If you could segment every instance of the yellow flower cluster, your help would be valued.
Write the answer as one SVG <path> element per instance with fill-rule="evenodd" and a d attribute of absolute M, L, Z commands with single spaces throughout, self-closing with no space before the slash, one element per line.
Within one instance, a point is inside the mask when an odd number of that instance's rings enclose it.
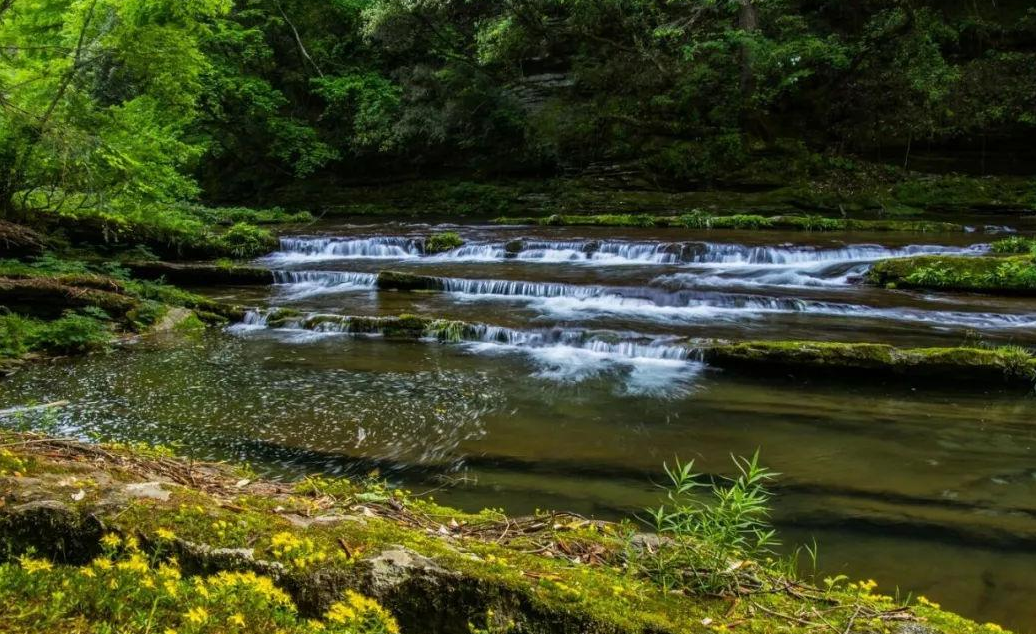
<path fill-rule="evenodd" d="M 388 612 L 376 601 L 353 591 L 347 591 L 345 600 L 333 604 L 325 615 L 327 621 L 348 626 L 379 624 L 382 631 L 388 634 L 398 634 L 399 630 L 398 625 Z"/>
<path fill-rule="evenodd" d="M 52 570 L 53 566 L 51 562 L 47 560 L 33 558 L 27 555 L 22 555 L 18 560 L 21 567 L 27 572 L 31 574 L 39 572 L 44 572 Z"/>
<path fill-rule="evenodd" d="M 9 476 L 19 477 L 23 475 L 26 469 L 27 465 L 25 460 L 6 449 L 0 449 L 0 476 Z"/>
<path fill-rule="evenodd" d="M 47 560 L 23 554 L 16 562 L 0 564 L 0 605 L 32 605 L 45 601 L 47 610 L 32 608 L 18 613 L 31 617 L 31 621 L 13 623 L 14 631 L 64 631 L 62 627 L 69 619 L 85 619 L 90 623 L 104 624 L 107 631 L 128 631 L 130 622 L 150 622 L 154 634 L 240 634 L 244 632 L 267 632 L 274 634 L 398 634 L 399 628 L 389 613 L 377 601 L 350 591 L 327 612 L 325 620 L 301 619 L 291 598 L 268 577 L 252 572 L 224 571 L 212 576 L 183 576 L 175 559 L 155 561 L 139 550 L 134 539 L 111 534 L 104 537 L 107 554 L 79 567 L 56 565 Z M 295 551 L 313 547 L 304 542 L 289 541 L 282 536 L 277 547 Z"/>
<path fill-rule="evenodd" d="M 207 579 L 207 583 L 210 588 L 217 591 L 234 590 L 243 590 L 261 597 L 268 603 L 287 607 L 293 605 L 289 596 L 283 591 L 275 586 L 270 578 L 258 575 L 253 572 L 236 572 L 222 571 L 215 576 Z"/>
<path fill-rule="evenodd" d="M 270 550 L 275 557 L 286 561 L 296 568 L 304 569 L 325 561 L 328 557 L 327 552 L 317 547 L 311 538 L 301 538 L 289 532 L 279 532 L 271 537 Z"/>

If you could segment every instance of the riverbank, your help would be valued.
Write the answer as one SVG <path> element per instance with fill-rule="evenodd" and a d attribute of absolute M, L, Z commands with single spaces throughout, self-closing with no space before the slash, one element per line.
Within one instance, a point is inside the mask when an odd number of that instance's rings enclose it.
<path fill-rule="evenodd" d="M 165 284 L 164 276 L 155 281 L 133 278 L 126 269 L 74 260 L 39 258 L 25 262 L 6 260 L 0 262 L 0 303 L 7 311 L 0 316 L 0 374 L 11 371 L 24 361 L 53 355 L 80 354 L 103 349 L 122 339 L 173 330 L 181 331 L 201 328 L 207 324 L 225 324 L 243 318 L 244 309 L 226 304 Z"/>
<path fill-rule="evenodd" d="M 263 481 L 226 466 L 182 460 L 161 449 L 98 445 L 5 432 L 0 451 L 0 533 L 10 548 L 6 564 L 0 567 L 0 586 L 7 594 L 18 593 L 11 581 L 104 573 L 109 564 L 132 571 L 146 560 L 158 571 L 175 556 L 180 574 L 193 579 L 231 574 L 253 574 L 286 593 L 299 616 L 327 620 L 350 590 L 373 598 L 386 608 L 405 633 L 507 632 L 617 632 L 809 631 L 821 626 L 849 632 L 954 633 L 1003 632 L 998 626 L 981 626 L 941 610 L 921 597 L 905 603 L 876 592 L 872 583 L 835 580 L 814 586 L 773 563 L 740 562 L 725 572 L 736 582 L 728 597 L 668 592 L 638 573 L 637 559 L 657 556 L 668 542 L 637 533 L 632 525 L 600 522 L 558 512 L 513 519 L 495 511 L 464 513 L 377 483 L 317 478 L 292 484 Z M 59 619 L 105 619 L 107 613 L 77 615 L 74 602 L 58 604 Z M 19 596 L 31 602 L 15 613 L 28 619 L 36 602 L 50 599 L 29 593 Z M 159 628 L 187 625 L 162 609 Z M 150 573 L 142 569 L 133 572 L 145 580 Z M 80 585 L 66 590 L 73 598 Z"/>

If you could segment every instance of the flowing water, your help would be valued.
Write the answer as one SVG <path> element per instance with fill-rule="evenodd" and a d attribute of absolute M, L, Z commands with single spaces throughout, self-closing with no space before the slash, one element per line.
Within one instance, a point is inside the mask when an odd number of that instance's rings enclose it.
<path fill-rule="evenodd" d="M 892 377 L 885 383 L 803 380 L 785 374 L 749 379 L 703 365 L 686 342 L 694 338 L 872 341 L 906 345 L 1036 344 L 1036 302 L 1027 299 L 925 294 L 877 289 L 858 283 L 874 260 L 921 254 L 982 254 L 990 235 L 849 235 L 582 229 L 460 227 L 466 246 L 434 256 L 422 251 L 429 226 L 326 227 L 282 240 L 281 249 L 260 261 L 276 271 L 273 288 L 208 290 L 216 297 L 256 306 L 245 322 L 193 341 L 149 341 L 109 355 L 56 362 L 26 370 L 0 385 L 0 407 L 32 400 L 70 400 L 57 422 L 66 433 L 178 444 L 198 457 L 245 459 L 277 478 L 312 472 L 364 473 L 376 467 L 392 480 L 462 508 L 503 507 L 514 514 L 555 507 L 608 518 L 626 517 L 657 501 L 662 462 L 678 456 L 708 473 L 730 473 L 729 455 L 761 451 L 763 463 L 780 472 L 774 519 L 789 544 L 818 540 L 822 572 L 875 578 L 886 590 L 919 593 L 972 617 L 1036 633 L 1032 596 L 1036 585 L 1036 399 L 1023 393 L 956 386 L 916 386 Z M 269 307 L 289 307 L 306 314 L 377 316 L 410 313 L 482 323 L 456 344 L 391 341 L 375 335 L 353 336 L 331 321 L 314 330 L 266 325 Z M 384 268 L 438 277 L 442 292 L 377 291 L 374 278 Z"/>

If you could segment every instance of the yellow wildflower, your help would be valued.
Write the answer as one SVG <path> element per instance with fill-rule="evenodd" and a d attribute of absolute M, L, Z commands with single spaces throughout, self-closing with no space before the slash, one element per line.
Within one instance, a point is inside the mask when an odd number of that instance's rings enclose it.
<path fill-rule="evenodd" d="M 185 614 L 185 618 L 192 623 L 200 624 L 206 621 L 209 615 L 206 609 L 198 605 L 197 607 L 192 608 Z"/>
<path fill-rule="evenodd" d="M 935 609 L 939 609 L 941 607 L 940 604 L 931 601 L 926 597 L 920 594 L 917 598 L 917 603 L 920 605 L 927 606 Z"/>
<path fill-rule="evenodd" d="M 35 559 L 23 554 L 18 560 L 22 568 L 27 572 L 31 574 L 38 572 L 50 571 L 53 567 L 52 563 L 49 561 L 41 559 Z"/>
<path fill-rule="evenodd" d="M 99 570 L 105 571 L 111 569 L 113 566 L 112 561 L 105 557 L 98 557 L 93 560 L 91 565 Z"/>
<path fill-rule="evenodd" d="M 157 537 L 163 540 L 170 541 L 175 540 L 176 536 L 174 532 L 166 528 L 158 528 L 155 532 Z"/>
<path fill-rule="evenodd" d="M 140 553 L 134 553 L 126 560 L 120 561 L 116 564 L 116 568 L 120 570 L 135 572 L 142 574 L 147 573 L 149 569 L 148 563 Z"/>
<path fill-rule="evenodd" d="M 354 619 L 356 615 L 354 610 L 341 602 L 335 602 L 325 615 L 326 620 L 343 624 L 348 622 Z"/>
<path fill-rule="evenodd" d="M 245 621 L 244 616 L 240 613 L 236 613 L 227 618 L 228 622 L 234 625 L 241 627 L 245 626 Z"/>
<path fill-rule="evenodd" d="M 118 547 L 122 542 L 121 538 L 117 534 L 111 533 L 107 533 L 100 540 L 103 546 L 107 548 L 112 549 Z"/>

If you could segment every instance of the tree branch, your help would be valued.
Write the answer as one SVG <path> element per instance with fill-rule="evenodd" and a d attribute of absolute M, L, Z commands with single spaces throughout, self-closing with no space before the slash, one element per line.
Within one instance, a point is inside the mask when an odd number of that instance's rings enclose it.
<path fill-rule="evenodd" d="M 320 77 L 324 77 L 324 75 L 320 68 L 312 58 L 305 47 L 298 31 L 283 9 L 282 5 L 278 1 L 277 5 L 279 12 L 292 31 L 295 39 L 302 55 L 314 68 Z"/>

